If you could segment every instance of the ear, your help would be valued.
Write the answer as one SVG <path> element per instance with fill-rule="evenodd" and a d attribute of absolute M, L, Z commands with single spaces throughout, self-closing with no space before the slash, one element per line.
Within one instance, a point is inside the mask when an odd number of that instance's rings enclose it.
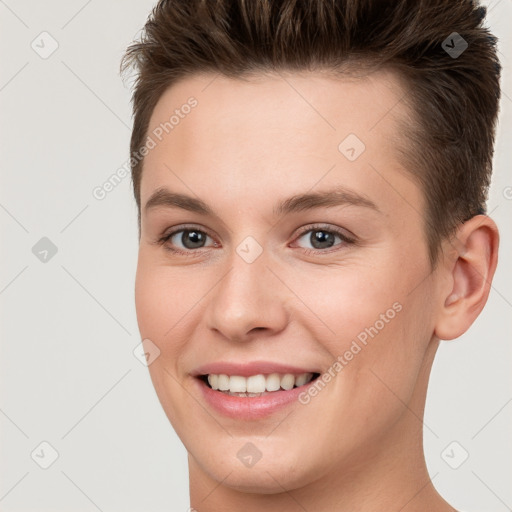
<path fill-rule="evenodd" d="M 443 271 L 447 272 L 446 286 L 442 288 L 441 305 L 441 311 L 436 323 L 435 334 L 440 339 L 449 340 L 459 337 L 470 327 L 482 310 L 487 301 L 496 267 L 498 257 L 499 235 L 495 222 L 489 217 L 485 215 L 477 215 L 466 222 L 459 228 L 454 238 L 447 242 L 449 249 L 444 257 Z"/>

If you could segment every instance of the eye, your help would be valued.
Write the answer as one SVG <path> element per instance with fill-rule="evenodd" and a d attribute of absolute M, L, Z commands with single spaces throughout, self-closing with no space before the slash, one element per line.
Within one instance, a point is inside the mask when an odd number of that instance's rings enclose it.
<path fill-rule="evenodd" d="M 157 241 L 161 244 L 165 244 L 165 248 L 169 251 L 182 254 L 193 253 L 194 250 L 204 248 L 207 240 L 212 238 L 204 231 L 199 229 L 189 227 L 185 229 L 176 229 L 161 238 Z"/>
<path fill-rule="evenodd" d="M 323 226 L 309 226 L 303 230 L 297 241 L 304 239 L 311 247 L 305 247 L 305 253 L 331 252 L 324 249 L 330 249 L 337 246 L 342 246 L 355 243 L 355 239 L 351 238 L 341 230 Z M 336 244 L 336 239 L 340 240 L 341 243 Z"/>
<path fill-rule="evenodd" d="M 353 238 L 346 234 L 344 230 L 320 225 L 321 226 L 308 226 L 302 229 L 300 234 L 295 243 L 304 239 L 306 244 L 310 243 L 310 247 L 302 247 L 305 253 L 310 254 L 329 253 L 338 250 L 337 247 L 341 249 L 347 245 L 356 243 L 355 237 Z M 161 237 L 157 242 L 170 252 L 187 256 L 193 256 L 198 254 L 197 250 L 209 247 L 217 247 L 219 246 L 208 233 L 203 230 L 193 227 L 182 228 L 179 229 L 175 229 Z M 209 245 L 205 245 L 209 238 L 213 243 Z M 339 239 L 339 243 L 335 242 Z"/>

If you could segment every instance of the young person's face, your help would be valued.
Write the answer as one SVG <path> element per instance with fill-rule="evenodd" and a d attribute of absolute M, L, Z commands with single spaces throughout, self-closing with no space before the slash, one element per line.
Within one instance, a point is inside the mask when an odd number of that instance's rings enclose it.
<path fill-rule="evenodd" d="M 421 420 L 428 375 L 437 344 L 434 336 L 442 277 L 431 270 L 425 233 L 423 193 L 398 162 L 396 117 L 406 113 L 400 101 L 404 91 L 392 75 L 380 73 L 365 79 L 337 80 L 316 74 L 272 75 L 245 82 L 212 75 L 188 77 L 166 91 L 154 109 L 148 132 L 157 145 L 146 155 L 141 186 L 141 237 L 136 283 L 136 305 L 141 336 L 157 346 L 161 354 L 148 366 L 161 406 L 190 454 L 191 470 L 244 491 L 282 492 L 343 471 L 352 471 L 386 455 L 384 447 L 395 448 L 411 436 L 421 445 Z M 206 373 L 237 375 L 274 373 L 318 373 L 331 375 L 296 389 L 258 397 L 233 397 L 211 389 L 197 376 Z M 159 188 L 207 203 L 210 215 L 163 203 L 146 209 L 146 203 Z M 302 201 L 300 209 L 282 201 L 296 195 L 334 192 L 340 192 L 337 205 Z M 165 243 L 157 243 L 165 235 L 182 228 L 192 232 L 178 232 Z M 174 114 L 173 129 L 158 128 Z M 193 95 L 198 105 L 182 108 Z"/>

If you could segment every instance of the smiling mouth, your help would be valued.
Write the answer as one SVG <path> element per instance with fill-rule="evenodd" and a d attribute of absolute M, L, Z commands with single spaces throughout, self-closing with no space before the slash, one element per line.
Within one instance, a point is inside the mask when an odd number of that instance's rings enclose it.
<path fill-rule="evenodd" d="M 270 374 L 258 374 L 247 377 L 234 375 L 218 374 L 210 374 L 197 376 L 209 388 L 229 396 L 244 397 L 258 397 L 271 394 L 280 391 L 288 391 L 299 387 L 308 385 L 320 376 L 320 373 L 285 374 L 274 373 Z"/>

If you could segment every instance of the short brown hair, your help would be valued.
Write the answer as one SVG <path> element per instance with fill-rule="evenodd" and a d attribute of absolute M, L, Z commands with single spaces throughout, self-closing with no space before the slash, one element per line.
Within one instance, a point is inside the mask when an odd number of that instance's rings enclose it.
<path fill-rule="evenodd" d="M 372 68 L 395 69 L 408 86 L 405 102 L 410 105 L 414 120 L 407 130 L 408 150 L 403 151 L 407 168 L 418 180 L 426 199 L 425 224 L 431 262 L 435 263 L 441 239 L 450 235 L 459 224 L 486 210 L 486 202 L 492 169 L 493 148 L 500 93 L 499 83 L 501 68 L 497 57 L 496 40 L 483 25 L 486 9 L 472 0 L 285 0 L 160 0 L 149 15 L 140 39 L 129 46 L 121 62 L 121 73 L 133 66 L 137 72 L 132 101 L 134 118 L 130 149 L 132 155 L 144 144 L 151 115 L 159 99 L 166 89 L 185 76 L 202 72 L 217 72 L 229 77 L 238 77 L 260 71 L 326 69 L 335 72 L 351 65 L 370 64 Z M 140 218 L 140 188 L 143 160 L 132 159 L 132 181 Z"/>

